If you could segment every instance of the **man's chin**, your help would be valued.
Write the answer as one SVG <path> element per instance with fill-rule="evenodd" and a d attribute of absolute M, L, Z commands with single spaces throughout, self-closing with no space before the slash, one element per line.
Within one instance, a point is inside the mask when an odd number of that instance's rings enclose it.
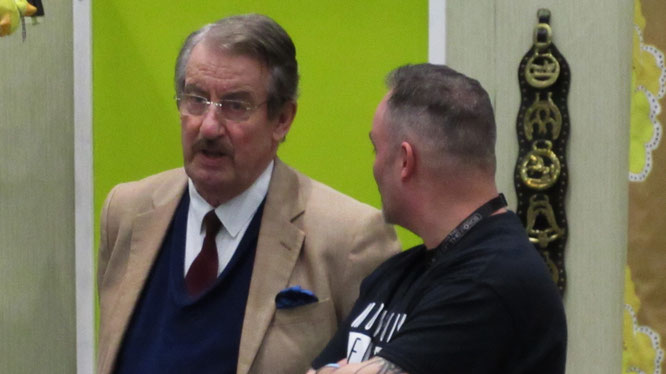
<path fill-rule="evenodd" d="M 230 161 L 230 157 L 226 155 L 220 154 L 210 154 L 203 152 L 197 152 L 192 162 L 196 167 L 204 169 L 211 169 L 213 170 L 222 168 Z"/>
<path fill-rule="evenodd" d="M 219 178 L 222 174 L 227 173 L 233 166 L 229 157 L 225 156 L 214 156 L 216 157 L 207 156 L 202 153 L 196 153 L 194 157 L 184 166 L 189 176 L 194 179 L 193 175 L 203 179 Z"/>
<path fill-rule="evenodd" d="M 185 167 L 186 174 L 194 183 L 197 188 L 197 190 L 204 189 L 208 190 L 223 189 L 225 185 L 229 184 L 231 179 L 229 175 L 225 175 L 223 170 L 200 167 L 190 165 L 189 167 Z"/>

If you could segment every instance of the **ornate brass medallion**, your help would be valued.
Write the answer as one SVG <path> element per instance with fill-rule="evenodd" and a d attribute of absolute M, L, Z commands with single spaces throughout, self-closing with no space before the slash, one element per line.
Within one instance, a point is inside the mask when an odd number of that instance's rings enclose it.
<path fill-rule="evenodd" d="M 530 197 L 530 203 L 527 214 L 527 230 L 529 238 L 532 243 L 537 244 L 542 248 L 547 248 L 549 243 L 562 237 L 565 230 L 559 227 L 556 221 L 554 212 L 547 195 L 537 194 Z"/>
<path fill-rule="evenodd" d="M 562 117 L 560 111 L 552 100 L 552 92 L 548 92 L 548 96 L 547 100 L 542 100 L 538 91 L 534 103 L 528 108 L 525 114 L 524 125 L 525 137 L 529 140 L 533 140 L 533 135 L 536 127 L 537 134 L 540 136 L 548 136 L 547 132 L 550 127 L 552 139 L 557 139 L 560 135 L 562 124 Z"/>
<path fill-rule="evenodd" d="M 524 184 L 531 188 L 538 190 L 543 190 L 552 186 L 558 179 L 561 169 L 560 163 L 556 154 L 551 150 L 552 146 L 551 142 L 547 140 L 542 140 L 533 142 L 533 149 L 523 157 L 520 167 L 520 176 Z"/>
<path fill-rule="evenodd" d="M 560 70 L 559 64 L 552 54 L 548 53 L 539 53 L 538 51 L 530 57 L 526 65 L 525 74 L 527 81 L 531 86 L 541 88 L 550 86 L 557 80 Z"/>

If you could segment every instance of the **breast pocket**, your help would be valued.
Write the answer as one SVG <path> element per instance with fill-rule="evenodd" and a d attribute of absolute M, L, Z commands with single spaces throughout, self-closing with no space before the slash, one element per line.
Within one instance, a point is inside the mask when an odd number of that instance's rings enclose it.
<path fill-rule="evenodd" d="M 316 355 L 320 353 L 336 331 L 338 322 L 336 318 L 334 306 L 330 298 L 321 301 L 293 308 L 276 310 L 274 318 L 269 327 L 263 343 L 251 371 L 253 373 L 282 373 L 289 374 L 306 372 Z"/>
<path fill-rule="evenodd" d="M 321 321 L 328 321 L 336 318 L 333 304 L 330 298 L 324 300 L 292 308 L 276 309 L 275 316 L 272 325 L 276 326 Z"/>

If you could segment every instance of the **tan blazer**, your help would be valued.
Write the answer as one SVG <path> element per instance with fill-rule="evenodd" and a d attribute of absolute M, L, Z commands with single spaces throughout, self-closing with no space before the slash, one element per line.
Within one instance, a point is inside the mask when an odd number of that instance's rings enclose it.
<path fill-rule="evenodd" d="M 379 211 L 346 196 L 293 170 L 280 161 L 276 160 L 264 209 L 242 331 L 237 374 L 301 374 L 309 368 L 311 360 L 322 350 L 352 306 L 358 294 L 360 281 L 381 262 L 400 250 L 393 228 L 385 224 Z M 125 332 L 140 294 L 180 199 L 185 191 L 187 179 L 183 169 L 174 169 L 134 182 L 118 185 L 109 193 L 102 212 L 98 275 L 98 287 L 100 298 L 100 323 L 97 367 L 99 374 L 111 373 Z M 290 309 L 275 310 L 275 295 L 293 284 L 311 290 L 318 296 L 320 302 Z"/>

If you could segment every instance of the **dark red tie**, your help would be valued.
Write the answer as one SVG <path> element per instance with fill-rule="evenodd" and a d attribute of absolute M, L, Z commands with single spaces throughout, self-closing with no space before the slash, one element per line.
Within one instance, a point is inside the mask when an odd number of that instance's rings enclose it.
<path fill-rule="evenodd" d="M 218 266 L 218 256 L 215 238 L 218 232 L 221 227 L 221 223 L 213 209 L 205 215 L 203 221 L 206 231 L 202 249 L 191 265 L 186 275 L 185 280 L 187 290 L 190 296 L 195 297 L 199 295 L 213 284 L 217 278 Z"/>

